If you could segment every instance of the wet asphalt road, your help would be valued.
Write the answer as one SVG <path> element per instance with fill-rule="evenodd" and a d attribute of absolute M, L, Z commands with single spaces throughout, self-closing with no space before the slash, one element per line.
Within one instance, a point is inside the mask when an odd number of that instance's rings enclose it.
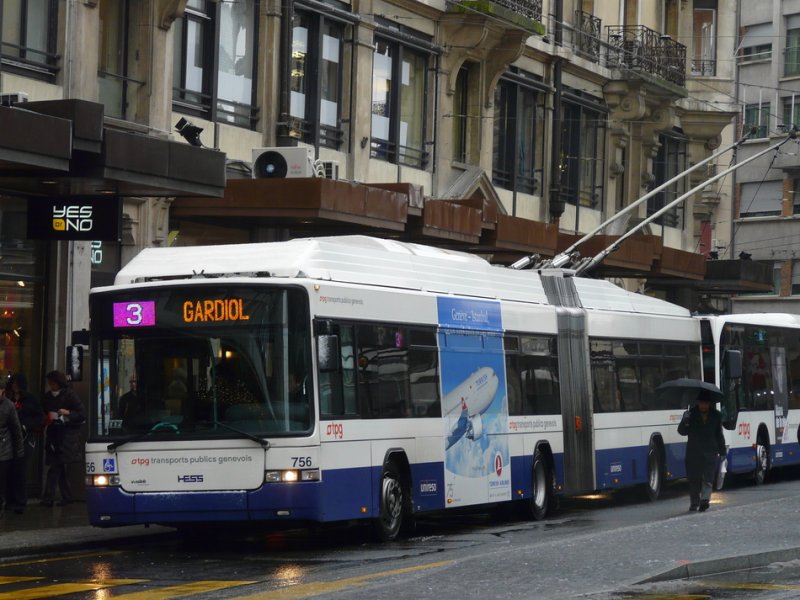
<path fill-rule="evenodd" d="M 683 555 L 690 556 L 692 547 L 681 547 L 683 537 L 668 540 L 666 533 L 679 527 L 700 539 L 725 527 L 736 528 L 743 518 L 755 518 L 774 507 L 790 516 L 800 512 L 800 481 L 793 472 L 784 480 L 759 488 L 743 482 L 717 495 L 711 510 L 704 515 L 687 514 L 686 487 L 682 482 L 669 487 L 657 503 L 644 502 L 635 493 L 595 496 L 564 501 L 557 515 L 542 522 L 521 521 L 515 511 L 501 507 L 490 512 L 448 514 L 443 518 L 421 518 L 411 536 L 391 545 L 374 542 L 369 527 L 329 527 L 280 531 L 248 529 L 198 530 L 188 537 L 176 534 L 133 541 L 124 547 L 99 548 L 60 555 L 11 557 L 0 564 L 0 600 L 32 598 L 260 598 L 465 598 L 631 598 L 640 597 L 689 598 L 800 598 L 797 563 L 725 576 L 702 577 L 697 581 L 636 585 L 649 570 L 655 573 L 672 564 L 660 558 L 666 551 L 679 564 Z M 746 537 L 723 549 L 733 555 L 747 551 L 749 544 Z M 788 517 L 768 526 L 773 528 L 795 526 Z M 765 524 L 764 537 L 772 535 Z"/>

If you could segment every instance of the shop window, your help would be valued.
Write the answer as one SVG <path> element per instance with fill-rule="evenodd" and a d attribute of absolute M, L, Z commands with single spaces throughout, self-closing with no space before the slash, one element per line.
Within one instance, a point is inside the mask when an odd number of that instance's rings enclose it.
<path fill-rule="evenodd" d="M 56 76 L 58 57 L 56 53 L 58 0 L 7 0 L 0 3 L 2 7 L 2 65 L 4 70 L 20 73 L 26 76 L 52 81 Z"/>
<path fill-rule="evenodd" d="M 100 27 L 99 46 L 99 98 L 103 104 L 107 116 L 123 119 L 131 119 L 136 111 L 129 112 L 129 107 L 135 100 L 135 96 L 145 82 L 134 77 L 135 72 L 136 36 L 137 27 L 131 18 L 131 0 L 101 0 L 99 6 Z"/>
<path fill-rule="evenodd" d="M 492 177 L 493 183 L 499 187 L 531 194 L 541 193 L 540 185 L 542 170 L 543 142 L 542 107 L 537 106 L 539 96 L 534 88 L 525 85 L 520 80 L 502 79 L 495 89 L 494 102 L 493 137 L 493 164 Z"/>
<path fill-rule="evenodd" d="M 663 134 L 659 136 L 660 146 L 653 165 L 655 180 L 652 187 L 658 187 L 685 170 L 687 161 L 686 154 L 686 139 L 681 132 L 675 131 L 669 134 Z M 685 179 L 681 179 L 648 200 L 647 216 L 653 215 L 685 193 L 686 189 Z M 662 225 L 677 228 L 682 228 L 684 219 L 684 203 L 681 202 L 657 218 L 655 222 Z"/>
<path fill-rule="evenodd" d="M 341 127 L 342 77 L 344 25 L 318 14 L 297 9 L 294 15 L 291 48 L 291 63 L 289 77 L 290 99 L 290 123 L 288 135 L 310 144 L 339 149 L 343 139 Z"/>
<path fill-rule="evenodd" d="M 563 101 L 562 106 L 562 119 L 560 168 L 561 172 L 561 197 L 568 204 L 597 209 L 602 209 L 605 138 L 605 128 L 607 114 L 586 104 L 575 101 Z"/>
<path fill-rule="evenodd" d="M 0 385 L 4 384 L 6 376 L 15 372 L 22 372 L 28 379 L 30 388 L 34 390 L 42 377 L 40 361 L 42 337 L 44 281 L 44 243 L 26 240 L 26 201 L 5 198 L 0 208 Z"/>
<path fill-rule="evenodd" d="M 376 37 L 373 58 L 371 139 L 370 157 L 422 169 L 427 166 L 429 155 L 425 141 L 426 131 L 426 116 L 427 73 L 430 53 L 408 46 L 398 41 Z"/>
<path fill-rule="evenodd" d="M 257 120 L 257 109 L 255 105 L 255 55 L 258 35 L 257 22 L 259 0 L 241 0 L 237 2 L 217 2 L 210 0 L 188 0 L 183 17 L 174 23 L 173 107 L 178 112 L 197 116 L 208 120 L 227 123 L 253 129 Z"/>

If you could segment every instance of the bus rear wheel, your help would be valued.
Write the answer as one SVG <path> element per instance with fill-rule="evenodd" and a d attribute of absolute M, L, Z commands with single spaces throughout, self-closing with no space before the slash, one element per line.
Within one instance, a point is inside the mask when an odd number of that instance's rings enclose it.
<path fill-rule="evenodd" d="M 759 486 L 765 484 L 767 473 L 769 469 L 769 447 L 768 442 L 764 439 L 763 435 L 759 435 L 757 440 L 755 460 L 755 468 L 753 476 L 753 480 L 755 485 Z"/>
<path fill-rule="evenodd" d="M 379 515 L 374 522 L 375 533 L 380 540 L 385 542 L 394 541 L 398 536 L 403 524 L 406 503 L 404 489 L 397 469 L 394 464 L 390 463 L 384 468 L 381 480 L 379 494 Z"/>
<path fill-rule="evenodd" d="M 532 470 L 532 496 L 530 502 L 530 512 L 533 519 L 538 520 L 544 519 L 550 511 L 552 499 L 552 475 L 548 460 L 545 455 L 541 450 L 537 449 L 534 455 Z"/>
<path fill-rule="evenodd" d="M 657 445 L 651 444 L 649 449 L 647 462 L 648 466 L 648 480 L 646 486 L 646 496 L 649 501 L 655 501 L 659 498 L 663 485 L 663 471 L 661 458 L 661 454 Z"/>

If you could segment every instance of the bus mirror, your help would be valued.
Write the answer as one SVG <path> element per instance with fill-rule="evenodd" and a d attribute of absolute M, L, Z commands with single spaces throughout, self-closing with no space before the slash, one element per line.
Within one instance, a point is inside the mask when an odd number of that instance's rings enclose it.
<path fill-rule="evenodd" d="M 737 379 L 742 377 L 742 354 L 740 350 L 731 350 L 729 349 L 724 352 L 723 367 L 724 371 L 728 379 Z"/>
<path fill-rule="evenodd" d="M 319 335 L 317 338 L 318 366 L 320 372 L 333 372 L 338 370 L 339 362 L 339 353 L 338 336 L 334 335 Z"/>

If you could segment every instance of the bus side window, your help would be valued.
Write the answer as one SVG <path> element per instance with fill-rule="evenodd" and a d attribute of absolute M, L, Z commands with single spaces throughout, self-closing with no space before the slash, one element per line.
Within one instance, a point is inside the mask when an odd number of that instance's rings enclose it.
<path fill-rule="evenodd" d="M 355 371 L 353 339 L 353 326 L 340 325 L 339 330 L 339 351 L 340 369 L 333 371 L 319 371 L 320 415 L 333 415 L 340 416 L 356 414 L 355 385 Z"/>
<path fill-rule="evenodd" d="M 439 378 L 438 355 L 435 349 L 412 347 L 409 351 L 409 383 L 413 416 L 418 417 L 441 417 L 441 404 L 439 396 Z"/>
<path fill-rule="evenodd" d="M 639 379 L 636 366 L 630 363 L 626 364 L 617 364 L 618 383 L 622 401 L 622 410 L 627 411 L 632 411 L 641 410 L 639 390 Z"/>

